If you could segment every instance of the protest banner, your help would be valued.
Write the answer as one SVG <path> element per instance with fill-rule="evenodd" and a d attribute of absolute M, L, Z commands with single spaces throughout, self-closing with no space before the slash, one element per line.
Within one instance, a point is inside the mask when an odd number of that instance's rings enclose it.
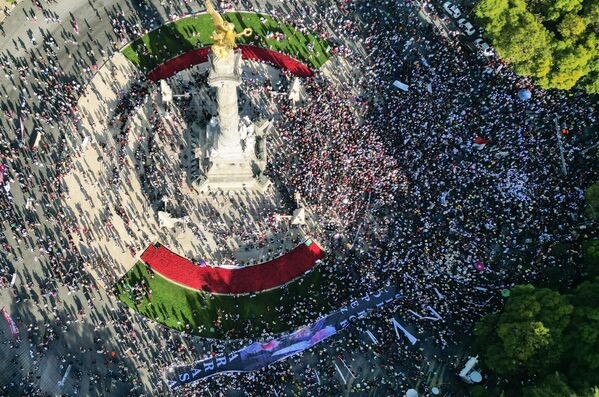
<path fill-rule="evenodd" d="M 269 341 L 264 343 L 255 342 L 238 351 L 228 354 L 224 354 L 198 361 L 191 365 L 176 366 L 169 369 L 165 375 L 167 385 L 171 390 L 190 383 L 219 374 L 227 373 L 250 372 L 297 354 L 334 335 L 345 328 L 358 319 L 366 317 L 368 311 L 378 308 L 400 297 L 395 287 L 390 287 L 354 300 L 347 305 L 307 326 L 301 328 L 294 332 Z"/>

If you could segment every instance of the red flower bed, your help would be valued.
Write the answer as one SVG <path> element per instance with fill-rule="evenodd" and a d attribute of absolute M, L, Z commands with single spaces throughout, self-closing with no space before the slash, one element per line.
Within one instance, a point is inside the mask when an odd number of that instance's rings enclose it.
<path fill-rule="evenodd" d="M 219 267 L 203 266 L 196 265 L 189 260 L 174 253 L 161 245 L 149 245 L 140 258 L 155 271 L 168 279 L 191 288 L 215 293 L 230 294 L 252 293 L 274 288 L 284 284 L 303 274 L 314 266 L 316 261 L 324 257 L 324 253 L 316 243 L 313 242 L 309 245 L 301 244 L 288 253 L 276 259 L 256 265 L 233 269 Z"/>
<path fill-rule="evenodd" d="M 286 70 L 299 77 L 307 77 L 313 74 L 309 67 L 288 56 L 272 50 L 246 45 L 241 45 L 237 47 L 242 51 L 242 58 L 270 63 L 279 68 Z M 168 61 L 159 66 L 148 74 L 148 78 L 155 82 L 173 75 L 192 66 L 209 61 L 208 58 L 209 47 L 204 47 L 183 54 Z"/>
<path fill-rule="evenodd" d="M 278 68 L 286 70 L 299 77 L 307 77 L 312 76 L 313 72 L 308 66 L 288 56 L 282 54 L 278 52 L 263 48 L 248 45 L 240 46 L 242 53 L 242 58 L 265 62 L 272 64 Z"/>

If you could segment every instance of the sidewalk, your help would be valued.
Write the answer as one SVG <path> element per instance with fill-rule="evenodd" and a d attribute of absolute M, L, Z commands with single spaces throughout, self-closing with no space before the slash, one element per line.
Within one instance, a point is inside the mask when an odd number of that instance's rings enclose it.
<path fill-rule="evenodd" d="M 12 11 L 16 6 L 18 2 L 18 0 L 0 0 L 0 10 L 3 12 L 0 12 L 0 23 L 2 23 L 7 16 L 7 12 L 12 12 Z"/>

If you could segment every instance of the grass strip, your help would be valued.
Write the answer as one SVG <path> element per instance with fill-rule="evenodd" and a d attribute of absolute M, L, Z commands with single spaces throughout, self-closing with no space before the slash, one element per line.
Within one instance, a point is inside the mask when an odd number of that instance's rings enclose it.
<path fill-rule="evenodd" d="M 301 31 L 290 25 L 276 20 L 269 15 L 246 12 L 225 13 L 223 18 L 236 25 L 236 32 L 248 27 L 252 28 L 254 34 L 249 37 L 242 37 L 238 38 L 238 44 L 246 44 L 266 48 L 286 54 L 316 69 L 320 68 L 330 56 L 330 46 L 328 42 L 307 31 Z M 145 71 L 150 71 L 168 60 L 194 49 L 213 44 L 210 34 L 215 29 L 211 17 L 207 14 L 193 15 L 162 26 L 137 39 L 122 49 L 122 53 L 139 68 Z M 278 34 L 284 34 L 285 38 L 279 39 L 272 36 Z"/>
<path fill-rule="evenodd" d="M 327 274 L 327 270 L 317 266 L 310 272 L 281 288 L 255 294 L 238 296 L 218 295 L 192 290 L 174 283 L 151 271 L 147 265 L 140 261 L 116 284 L 115 291 L 120 300 L 139 313 L 170 328 L 206 337 L 217 338 L 225 338 L 258 337 L 264 332 L 278 333 L 292 330 L 327 313 L 340 303 L 331 299 L 332 293 L 342 287 Z M 131 287 L 145 285 L 143 292 L 133 291 Z M 151 289 L 151 300 L 147 294 Z"/>

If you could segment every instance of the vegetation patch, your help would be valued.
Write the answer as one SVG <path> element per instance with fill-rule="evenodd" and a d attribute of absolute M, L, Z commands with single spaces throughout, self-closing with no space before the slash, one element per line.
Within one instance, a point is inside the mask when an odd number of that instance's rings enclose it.
<path fill-rule="evenodd" d="M 510 296 L 501 312 L 483 317 L 475 327 L 475 346 L 483 368 L 490 376 L 490 383 L 484 391 L 477 387 L 472 390 L 473 396 L 557 396 L 596 396 L 599 391 L 599 374 L 598 370 L 599 356 L 599 277 L 585 281 L 565 294 L 546 288 L 537 288 L 530 285 L 520 285 L 513 288 Z"/>
<path fill-rule="evenodd" d="M 189 289 L 172 282 L 155 273 L 144 262 L 139 262 L 116 284 L 116 294 L 120 300 L 139 313 L 167 327 L 201 336 L 216 338 L 225 338 L 257 337 L 264 332 L 277 333 L 288 331 L 314 320 L 342 303 L 329 297 L 333 292 L 344 286 L 331 281 L 326 268 L 317 267 L 307 274 L 283 287 L 257 294 L 236 296 L 210 294 Z"/>
<path fill-rule="evenodd" d="M 303 32 L 288 24 L 280 22 L 265 14 L 261 14 L 245 12 L 225 13 L 224 19 L 236 25 L 236 32 L 248 27 L 253 30 L 253 36 L 237 38 L 238 44 L 252 45 L 284 53 L 299 60 L 316 69 L 320 68 L 330 56 L 330 47 L 328 42 L 309 32 Z M 138 67 L 145 71 L 152 70 L 166 61 L 191 50 L 213 44 L 210 36 L 215 27 L 209 14 L 199 14 L 172 22 L 152 31 L 123 48 L 122 53 Z"/>
<path fill-rule="evenodd" d="M 567 90 L 573 87 L 584 89 L 589 93 L 599 93 L 599 38 L 596 34 L 599 30 L 599 3 L 595 0 L 483 0 L 476 6 L 476 15 L 484 25 L 487 33 L 491 38 L 498 55 L 511 64 L 517 74 L 534 77 L 541 87 Z"/>

